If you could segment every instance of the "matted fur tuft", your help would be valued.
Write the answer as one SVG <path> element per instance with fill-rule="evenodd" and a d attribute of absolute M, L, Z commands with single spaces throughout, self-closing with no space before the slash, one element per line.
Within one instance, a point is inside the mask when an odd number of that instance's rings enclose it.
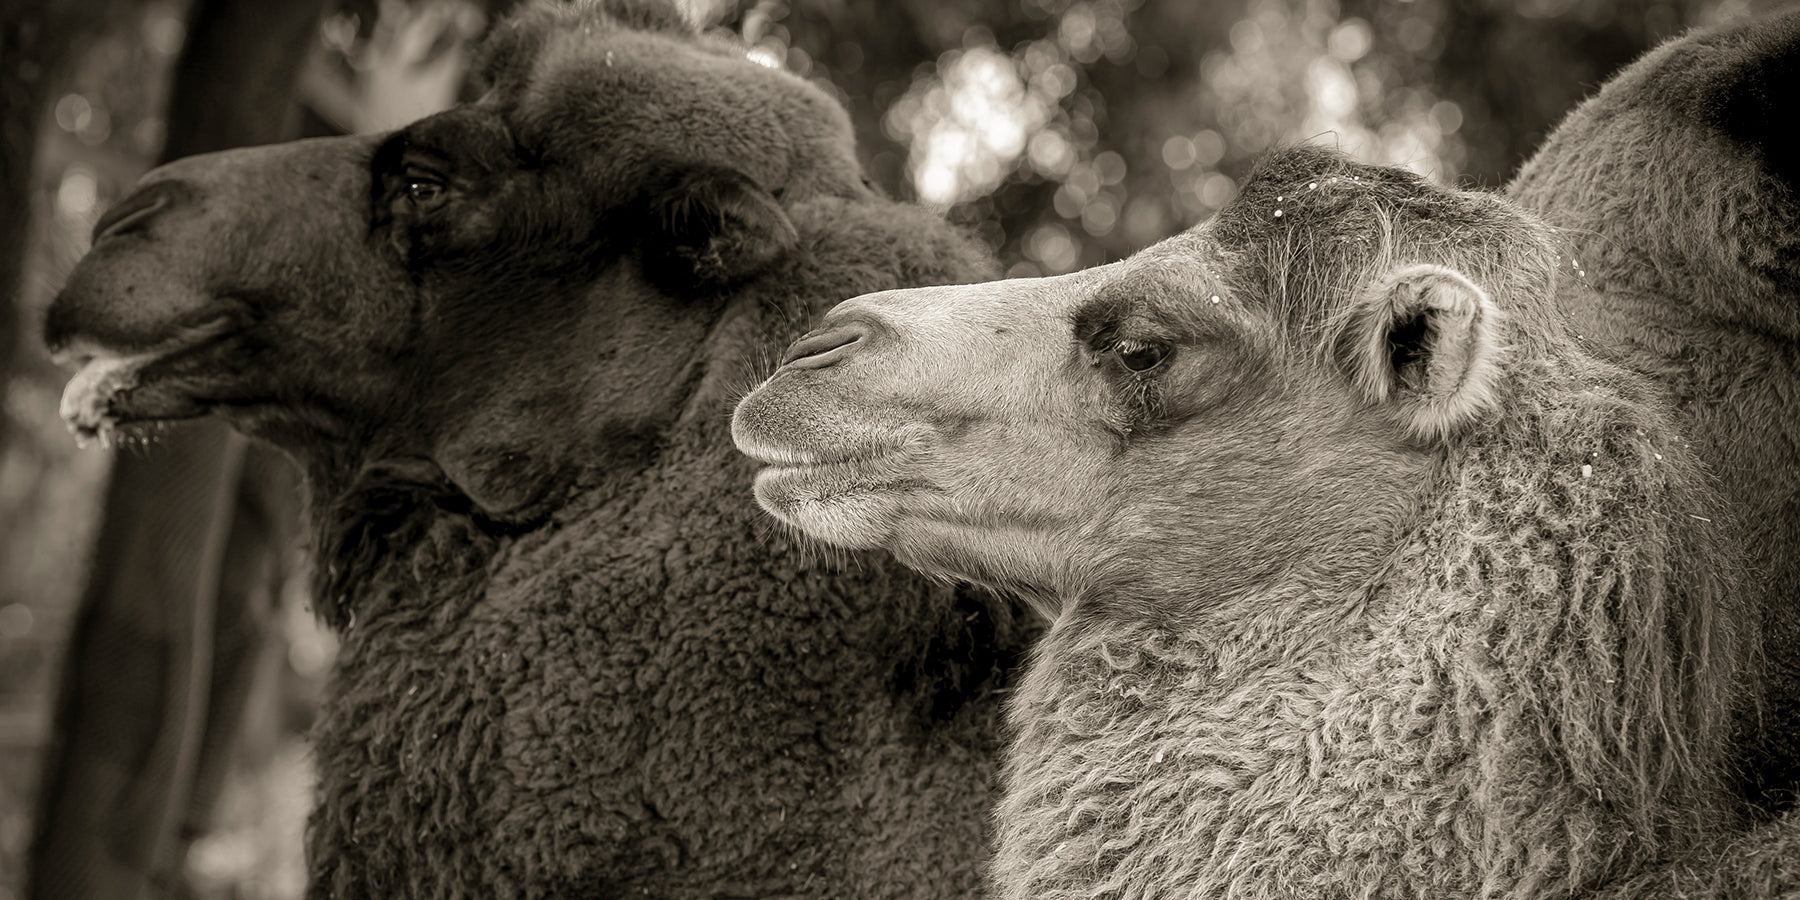
<path fill-rule="evenodd" d="M 537 0 L 522 6 L 495 26 L 479 47 L 472 69 L 489 86 L 512 93 L 526 88 L 548 42 L 563 36 L 625 31 L 657 32 L 698 39 L 698 29 L 675 5 L 664 0 Z"/>

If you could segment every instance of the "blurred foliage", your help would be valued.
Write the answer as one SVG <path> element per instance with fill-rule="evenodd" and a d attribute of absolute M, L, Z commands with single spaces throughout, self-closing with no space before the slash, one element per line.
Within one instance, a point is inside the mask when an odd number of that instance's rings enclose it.
<path fill-rule="evenodd" d="M 1205 218 L 1230 199 L 1253 159 L 1279 141 L 1324 140 L 1367 160 L 1406 166 L 1441 181 L 1499 186 L 1563 113 L 1630 58 L 1686 27 L 1753 12 L 1746 0 L 1247 0 L 1215 3 L 1144 3 L 1140 0 L 894 0 L 876 5 L 834 0 L 768 0 L 746 5 L 698 0 L 697 14 L 750 39 L 758 57 L 829 85 L 850 107 L 871 173 L 893 194 L 944 207 L 951 218 L 977 229 L 1017 275 L 1057 273 L 1114 259 Z"/>
<path fill-rule="evenodd" d="M 146 0 L 137 3 L 113 2 L 107 12 L 117 18 L 86 41 L 48 103 L 47 117 L 37 126 L 37 201 L 50 201 L 34 207 L 33 281 L 20 292 L 26 305 L 46 296 L 86 248 L 88 231 L 108 205 L 120 198 L 162 148 L 166 125 L 167 75 L 184 40 L 186 4 L 177 0 Z M 23 336 L 35 350 L 35 329 L 28 327 Z"/>

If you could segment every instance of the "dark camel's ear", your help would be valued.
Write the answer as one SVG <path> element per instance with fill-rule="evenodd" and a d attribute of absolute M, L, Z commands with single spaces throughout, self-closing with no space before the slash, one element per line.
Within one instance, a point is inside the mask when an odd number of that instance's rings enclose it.
<path fill-rule="evenodd" d="M 742 173 L 717 166 L 686 169 L 650 198 L 648 232 L 642 237 L 641 258 L 644 274 L 663 292 L 679 295 L 727 286 L 753 276 L 787 255 L 798 241 L 797 230 L 783 209 L 767 191 Z"/>
<path fill-rule="evenodd" d="M 1438 265 L 1420 264 L 1397 269 L 1372 285 L 1359 306 L 1349 345 L 1349 366 L 1354 382 L 1369 403 L 1391 409 L 1412 437 L 1438 441 L 1456 433 L 1493 406 L 1498 376 L 1498 312 L 1484 291 L 1458 272 Z"/>

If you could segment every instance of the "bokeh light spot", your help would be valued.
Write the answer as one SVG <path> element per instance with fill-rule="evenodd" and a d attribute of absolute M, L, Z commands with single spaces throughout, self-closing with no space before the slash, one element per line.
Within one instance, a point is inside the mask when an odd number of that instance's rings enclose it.
<path fill-rule="evenodd" d="M 1368 23 L 1358 17 L 1345 20 L 1333 29 L 1327 41 L 1327 48 L 1332 57 L 1344 62 L 1354 62 L 1365 56 L 1371 48 L 1373 39 Z"/>
<path fill-rule="evenodd" d="M 153 10 L 145 19 L 143 27 L 143 35 L 147 48 L 158 55 L 172 56 L 178 53 L 185 41 L 186 33 L 186 26 L 178 8 L 172 5 L 162 5 Z"/>
<path fill-rule="evenodd" d="M 69 93 L 60 98 L 54 106 L 54 117 L 59 127 L 68 132 L 78 133 L 90 124 L 94 111 L 90 101 L 80 93 Z"/>
<path fill-rule="evenodd" d="M 1078 247 L 1065 227 L 1055 222 L 1037 226 L 1028 236 L 1023 249 L 1028 257 L 1038 262 L 1049 272 L 1060 273 L 1071 271 L 1075 266 L 1078 256 Z"/>
<path fill-rule="evenodd" d="M 79 220 L 88 219 L 96 214 L 99 203 L 99 183 L 95 173 L 83 166 L 71 165 L 65 172 L 56 192 L 56 205 L 59 212 L 65 216 Z"/>
<path fill-rule="evenodd" d="M 1168 138 L 1163 144 L 1161 154 L 1164 163 L 1172 170 L 1180 171 L 1192 167 L 1198 161 L 1194 139 L 1184 136 L 1178 135 Z"/>

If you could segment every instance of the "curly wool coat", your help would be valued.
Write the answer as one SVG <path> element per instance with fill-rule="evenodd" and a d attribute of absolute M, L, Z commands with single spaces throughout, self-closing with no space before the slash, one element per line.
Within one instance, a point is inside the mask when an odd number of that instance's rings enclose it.
<path fill-rule="evenodd" d="M 449 485 L 377 480 L 325 513 L 334 519 L 384 517 L 385 552 L 345 578 L 355 584 L 339 662 L 315 734 L 322 785 L 308 840 L 315 897 L 739 896 L 960 897 L 980 892 L 1001 695 L 1008 670 L 1028 639 L 1009 606 L 978 593 L 931 585 L 878 555 L 832 561 L 763 522 L 747 489 L 753 468 L 731 448 L 724 398 L 662 436 L 653 458 L 574 493 L 544 524 L 515 535 L 485 525 Z M 791 211 L 807 247 L 799 262 L 744 288 L 743 318 L 719 324 L 709 336 L 713 364 L 741 369 L 740 384 L 833 299 L 891 285 L 953 279 L 984 270 L 964 242 L 929 215 L 891 205 L 829 201 Z"/>
<path fill-rule="evenodd" d="M 1508 194 L 1560 228 L 1571 251 L 1569 261 L 1592 289 L 1565 293 L 1562 304 L 1582 330 L 1672 389 L 1683 428 L 1718 480 L 1751 568 L 1741 600 L 1760 631 L 1761 657 L 1737 706 L 1738 788 L 1752 803 L 1754 828 L 1611 887 L 1606 896 L 1622 898 L 1774 897 L 1800 893 L 1800 812 L 1793 809 L 1800 783 L 1800 449 L 1800 370 L 1793 351 L 1800 334 L 1800 161 L 1790 138 L 1786 98 L 1800 81 L 1800 9 L 1749 19 L 1672 39 L 1626 69 L 1567 117 L 1508 187 Z"/>

